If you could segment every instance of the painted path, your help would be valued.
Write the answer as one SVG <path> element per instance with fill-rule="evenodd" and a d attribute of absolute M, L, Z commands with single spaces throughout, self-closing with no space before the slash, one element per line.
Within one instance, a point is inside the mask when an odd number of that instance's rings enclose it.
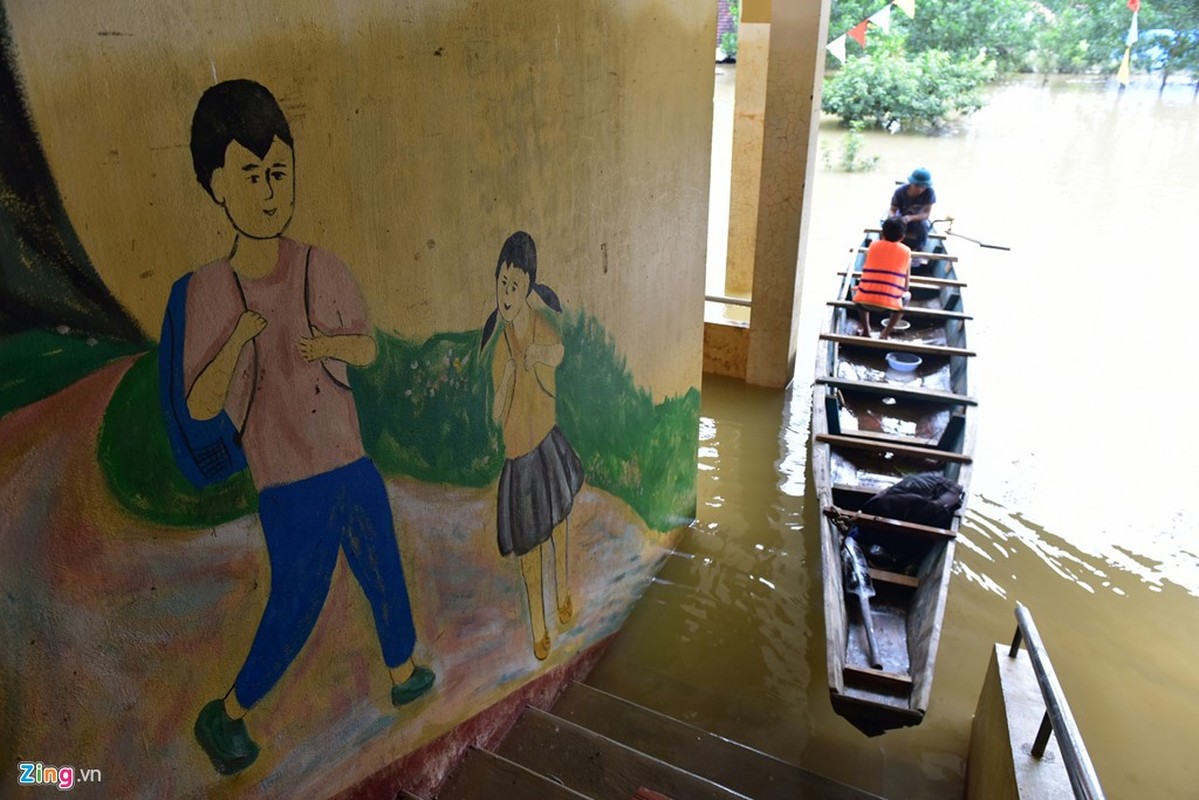
<path fill-rule="evenodd" d="M 549 660 L 541 665 L 532 656 L 523 589 L 516 561 L 501 559 L 495 546 L 494 488 L 468 489 L 393 478 L 387 481 L 418 632 L 417 661 L 431 666 L 439 676 L 433 692 L 400 712 L 389 704 L 389 684 L 367 603 L 341 559 L 320 620 L 307 644 L 279 683 L 246 719 L 263 752 L 256 763 L 235 777 L 219 777 L 192 737 L 194 718 L 205 701 L 224 694 L 241 664 L 266 601 L 271 576 L 256 516 L 205 529 L 170 529 L 133 519 L 111 499 L 95 460 L 95 444 L 107 402 L 132 359 L 105 368 L 36 404 L 0 419 L 0 685 L 0 796 L 15 785 L 16 763 L 22 759 L 102 771 L 102 784 L 76 784 L 78 796 L 162 797 L 333 794 L 445 731 L 539 674 L 615 631 L 651 579 L 671 542 L 650 531 L 623 502 L 585 485 L 571 517 L 571 571 L 577 616 L 565 630 L 550 629 L 555 642 Z"/>

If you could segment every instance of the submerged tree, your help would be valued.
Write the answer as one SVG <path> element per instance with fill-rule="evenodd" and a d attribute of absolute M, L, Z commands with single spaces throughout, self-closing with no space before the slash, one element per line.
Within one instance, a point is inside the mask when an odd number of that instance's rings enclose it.
<path fill-rule="evenodd" d="M 850 59 L 844 67 L 826 81 L 823 93 L 822 110 L 840 117 L 843 125 L 893 129 L 935 130 L 942 128 L 954 118 L 970 114 L 984 105 L 982 87 L 995 77 L 996 66 L 981 55 L 969 60 L 955 59 L 949 54 L 933 49 L 907 58 L 884 53 L 877 56 L 869 54 Z"/>

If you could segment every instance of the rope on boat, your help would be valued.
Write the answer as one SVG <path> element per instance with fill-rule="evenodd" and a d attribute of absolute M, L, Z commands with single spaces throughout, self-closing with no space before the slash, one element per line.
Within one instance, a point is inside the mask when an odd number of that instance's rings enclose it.
<path fill-rule="evenodd" d="M 836 507 L 829 507 L 824 510 L 824 513 L 843 535 L 847 535 L 854 524 L 861 516 L 860 512 L 856 512 L 848 513 Z"/>

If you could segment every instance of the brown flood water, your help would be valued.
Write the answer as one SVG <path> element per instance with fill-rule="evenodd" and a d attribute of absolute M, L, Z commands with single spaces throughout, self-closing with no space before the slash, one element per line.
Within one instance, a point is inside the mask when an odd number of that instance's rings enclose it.
<path fill-rule="evenodd" d="M 866 135 L 863 153 L 881 158 L 875 170 L 853 174 L 818 168 L 808 247 L 796 379 L 785 393 L 705 377 L 700 438 L 699 519 L 645 596 L 589 681 L 596 685 L 816 771 L 890 798 L 959 798 L 963 787 L 971 721 L 993 643 L 1011 641 L 1016 601 L 1031 608 L 1108 798 L 1199 798 L 1199 431 L 1194 420 L 1199 259 L 1187 241 L 1199 234 L 1199 105 L 1190 86 L 1171 86 L 1159 97 L 1154 78 L 1118 94 L 1109 81 L 1021 81 L 995 89 L 988 105 L 952 136 Z M 893 184 L 917 165 L 931 169 L 939 198 L 935 216 L 955 215 L 955 233 L 1013 248 L 1005 253 L 951 238 L 968 290 L 970 346 L 979 353 L 972 376 L 981 407 L 975 474 L 955 565 L 929 714 L 919 727 L 867 739 L 832 712 L 827 698 L 816 508 L 805 506 L 811 364 L 825 302 L 861 228 L 884 213 Z M 713 207 L 721 205 L 719 183 L 734 68 L 722 67 L 717 80 Z M 820 139 L 836 156 L 845 133 L 825 123 Z"/>

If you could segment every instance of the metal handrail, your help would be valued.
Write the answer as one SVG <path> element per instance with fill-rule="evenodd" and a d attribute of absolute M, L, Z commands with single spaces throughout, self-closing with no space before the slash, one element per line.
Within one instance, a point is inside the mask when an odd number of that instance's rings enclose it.
<path fill-rule="evenodd" d="M 752 307 L 752 301 L 747 299 L 718 295 L 705 295 L 705 301 L 719 303 L 736 306 L 748 307 Z"/>
<path fill-rule="evenodd" d="M 1104 795 L 1088 753 L 1029 610 L 1024 605 L 1017 603 L 1015 613 L 1018 624 L 1008 655 L 1013 658 L 1017 656 L 1022 639 L 1025 641 L 1039 687 L 1046 706 L 1046 711 L 1031 752 L 1038 759 L 1043 756 L 1051 733 L 1056 733 L 1067 772 L 1076 800 L 1103 800 Z"/>

